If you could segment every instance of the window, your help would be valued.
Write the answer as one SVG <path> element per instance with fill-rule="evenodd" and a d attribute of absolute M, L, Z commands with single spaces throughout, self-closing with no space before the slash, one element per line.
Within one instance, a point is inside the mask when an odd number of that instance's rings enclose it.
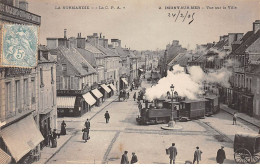
<path fill-rule="evenodd" d="M 18 81 L 15 81 L 15 108 L 17 112 L 20 108 L 21 110 L 21 91 L 20 84 L 20 80 L 16 80 Z"/>
<path fill-rule="evenodd" d="M 31 101 L 33 105 L 36 101 L 36 88 L 35 79 L 33 76 L 31 79 L 31 90 L 32 88 L 31 95 Z"/>
<path fill-rule="evenodd" d="M 66 64 L 62 64 L 62 70 L 65 74 L 67 71 L 67 65 Z"/>
<path fill-rule="evenodd" d="M 55 83 L 54 82 L 53 69 L 53 67 L 51 67 L 51 84 Z"/>
<path fill-rule="evenodd" d="M 40 87 L 43 87 L 44 86 L 43 79 L 43 71 L 41 67 L 40 70 Z"/>
<path fill-rule="evenodd" d="M 23 98 L 24 106 L 28 106 L 29 105 L 28 96 L 29 95 L 28 92 L 29 91 L 28 88 L 28 79 L 24 79 L 23 92 Z"/>
<path fill-rule="evenodd" d="M 6 82 L 5 87 L 5 104 L 6 118 L 8 118 L 12 116 L 12 109 L 11 107 L 12 103 L 11 88 L 11 82 Z"/>

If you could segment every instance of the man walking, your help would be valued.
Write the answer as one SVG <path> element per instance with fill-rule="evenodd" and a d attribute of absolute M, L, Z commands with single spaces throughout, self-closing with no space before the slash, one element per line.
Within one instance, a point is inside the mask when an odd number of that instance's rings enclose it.
<path fill-rule="evenodd" d="M 202 152 L 197 145 L 195 152 L 194 153 L 194 157 L 193 164 L 194 164 L 196 160 L 198 165 L 200 160 L 201 162 L 201 156 Z"/>
<path fill-rule="evenodd" d="M 105 114 L 105 116 L 104 114 L 106 121 L 106 123 L 109 123 L 110 116 L 107 110 Z"/>
<path fill-rule="evenodd" d="M 86 134 L 85 134 L 89 140 L 90 137 L 89 136 L 90 123 L 88 119 L 87 119 L 85 123 L 86 131 L 85 129 Z"/>
<path fill-rule="evenodd" d="M 134 152 L 132 153 L 131 164 L 136 164 L 134 163 L 138 162 L 138 160 L 136 154 Z"/>
<path fill-rule="evenodd" d="M 172 146 L 168 148 L 168 150 L 170 154 L 169 159 L 170 157 L 170 164 L 173 164 L 171 163 L 175 164 L 175 160 L 177 155 L 177 148 L 175 147 L 175 143 L 172 143 Z"/>
<path fill-rule="evenodd" d="M 136 91 L 133 96 L 135 102 L 136 96 Z"/>
<path fill-rule="evenodd" d="M 124 151 L 124 155 L 123 153 L 121 160 L 121 164 L 129 164 L 128 157 L 127 155 L 128 151 Z"/>
<path fill-rule="evenodd" d="M 222 164 L 223 164 L 223 163 L 226 158 L 225 151 L 224 150 L 224 146 L 221 146 L 221 150 L 220 148 L 217 152 L 217 156 L 216 159 L 217 163 Z"/>
<path fill-rule="evenodd" d="M 237 116 L 236 112 L 234 112 L 233 117 L 233 125 L 236 125 Z"/>

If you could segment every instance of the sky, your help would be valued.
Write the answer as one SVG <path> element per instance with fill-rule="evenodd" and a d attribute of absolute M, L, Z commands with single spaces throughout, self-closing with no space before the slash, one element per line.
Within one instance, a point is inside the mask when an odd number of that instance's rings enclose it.
<path fill-rule="evenodd" d="M 123 46 L 135 50 L 148 50 L 165 49 L 167 44 L 171 43 L 174 40 L 179 40 L 183 47 L 190 49 L 195 48 L 196 44 L 202 44 L 220 40 L 219 36 L 231 33 L 245 33 L 252 30 L 252 23 L 256 20 L 260 19 L 260 0 L 28 0 L 29 6 L 29 11 L 41 16 L 40 37 L 40 44 L 46 44 L 46 37 L 63 37 L 64 28 L 66 28 L 68 37 L 77 36 L 77 33 L 81 33 L 84 38 L 95 33 L 100 33 L 110 40 L 112 38 L 121 39 Z M 91 9 L 64 9 L 62 8 L 70 6 L 87 6 Z M 181 6 L 186 7 L 186 9 L 165 9 L 166 6 L 174 7 Z M 95 8 L 106 7 L 111 8 L 112 5 L 115 8 L 119 7 L 122 9 L 97 9 Z M 198 9 L 191 9 L 192 6 L 196 6 Z M 228 6 L 234 7 L 229 9 Z M 180 17 L 182 13 L 184 17 Z"/>

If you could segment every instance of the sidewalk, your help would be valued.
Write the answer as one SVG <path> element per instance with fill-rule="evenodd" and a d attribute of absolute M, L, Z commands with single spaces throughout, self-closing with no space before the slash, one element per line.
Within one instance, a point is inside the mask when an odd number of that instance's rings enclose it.
<path fill-rule="evenodd" d="M 249 116 L 243 113 L 238 113 L 238 118 L 239 118 L 247 122 L 249 122 L 254 125 L 258 127 L 259 129 L 260 127 L 260 120 L 257 119 Z M 224 104 L 220 104 L 220 109 L 221 109 L 230 114 L 233 115 L 234 112 L 237 112 L 237 110 L 232 109 L 228 107 L 228 106 Z"/>
<path fill-rule="evenodd" d="M 60 124 L 63 120 L 66 122 L 70 122 L 76 121 L 74 122 L 86 121 L 87 118 L 91 120 L 94 116 L 100 112 L 106 107 L 114 101 L 118 99 L 118 97 L 119 96 L 115 95 L 109 98 L 99 106 L 97 107 L 92 108 L 92 110 L 86 113 L 80 117 L 71 117 L 57 118 L 57 120 L 58 124 L 57 129 L 60 129 Z M 44 164 L 48 162 L 66 143 L 74 136 L 74 131 L 71 135 L 70 133 L 64 136 L 59 136 L 61 137 L 57 139 L 57 146 L 56 148 L 44 147 L 43 150 L 39 151 L 41 152 L 41 156 L 39 161 L 34 162 L 33 164 Z"/>

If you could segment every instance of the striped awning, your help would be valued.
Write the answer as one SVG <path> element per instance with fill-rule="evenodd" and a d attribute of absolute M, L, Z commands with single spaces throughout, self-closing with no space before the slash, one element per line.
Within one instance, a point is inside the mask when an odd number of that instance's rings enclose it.
<path fill-rule="evenodd" d="M 121 78 L 122 81 L 127 85 L 128 85 L 128 83 L 126 79 L 125 78 Z"/>
<path fill-rule="evenodd" d="M 44 140 L 44 139 L 35 122 L 32 115 L 30 115 L 26 117 L 17 122 L 12 124 L 5 128 L 1 130 L 1 135 L 6 145 L 12 156 L 15 160 L 16 162 L 18 161 L 25 155 L 30 151 L 34 149 L 40 142 Z"/>
<path fill-rule="evenodd" d="M 112 84 L 109 84 L 109 86 L 112 87 L 110 88 L 114 90 L 112 91 L 116 91 L 116 87 Z"/>
<path fill-rule="evenodd" d="M 100 98 L 104 96 L 103 95 L 98 89 L 94 89 L 93 91 L 92 89 L 92 92 L 96 98 Z"/>
<path fill-rule="evenodd" d="M 0 148 L 0 164 L 9 164 L 11 161 L 11 156 L 10 156 Z"/>
<path fill-rule="evenodd" d="M 58 96 L 57 99 L 57 108 L 74 108 L 76 97 L 74 96 Z"/>
<path fill-rule="evenodd" d="M 87 103 L 91 106 L 94 104 L 95 104 L 96 101 L 94 97 L 88 92 L 89 93 L 84 94 L 83 97 Z"/>
<path fill-rule="evenodd" d="M 106 86 L 108 85 L 102 84 L 101 86 L 107 93 L 111 92 L 111 89 Z"/>

